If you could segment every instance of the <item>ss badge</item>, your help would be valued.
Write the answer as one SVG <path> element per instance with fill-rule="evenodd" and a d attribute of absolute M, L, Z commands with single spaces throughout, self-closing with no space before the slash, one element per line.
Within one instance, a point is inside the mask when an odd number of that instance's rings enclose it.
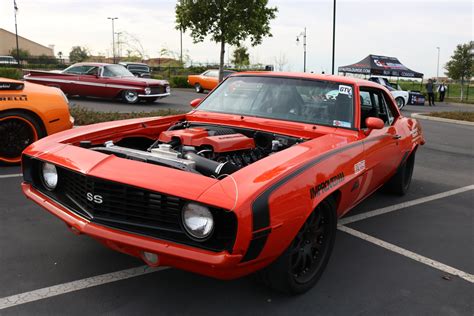
<path fill-rule="evenodd" d="M 97 204 L 102 204 L 103 202 L 103 197 L 100 195 L 93 195 L 92 193 L 88 192 L 86 195 L 88 201 L 93 202 Z"/>

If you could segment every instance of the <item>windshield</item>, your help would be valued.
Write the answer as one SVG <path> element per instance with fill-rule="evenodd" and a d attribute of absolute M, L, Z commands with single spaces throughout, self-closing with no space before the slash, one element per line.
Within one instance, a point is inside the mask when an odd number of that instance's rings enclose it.
<path fill-rule="evenodd" d="M 134 77 L 134 75 L 122 65 L 106 65 L 108 66 L 104 66 L 103 75 L 105 77 Z"/>
<path fill-rule="evenodd" d="M 350 85 L 327 81 L 306 80 L 293 78 L 246 76 L 229 77 L 199 105 L 198 110 L 269 118 L 315 124 L 350 128 L 354 128 L 354 114 L 353 87 Z"/>

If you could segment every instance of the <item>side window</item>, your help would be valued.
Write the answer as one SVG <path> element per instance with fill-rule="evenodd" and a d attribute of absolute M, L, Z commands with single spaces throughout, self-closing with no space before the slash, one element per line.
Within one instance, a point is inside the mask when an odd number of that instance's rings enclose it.
<path fill-rule="evenodd" d="M 65 73 L 72 74 L 82 74 L 84 70 L 84 66 L 75 66 L 77 67 L 72 67 L 66 70 Z"/>
<path fill-rule="evenodd" d="M 381 92 L 381 100 L 383 101 L 384 111 L 384 112 L 386 115 L 388 125 L 390 125 L 392 124 L 394 120 L 394 116 L 390 106 L 389 105 L 387 98 L 385 94 Z"/>
<path fill-rule="evenodd" d="M 205 77 L 209 76 L 209 72 L 211 71 L 206 71 L 200 75 L 205 76 L 207 76 Z"/>

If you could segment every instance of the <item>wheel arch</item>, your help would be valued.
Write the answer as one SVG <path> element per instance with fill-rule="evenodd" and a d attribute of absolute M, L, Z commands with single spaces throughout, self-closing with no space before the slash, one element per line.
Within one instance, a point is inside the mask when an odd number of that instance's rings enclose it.
<path fill-rule="evenodd" d="M 12 112 L 23 113 L 33 117 L 39 125 L 44 136 L 48 135 L 48 131 L 45 124 L 44 125 L 44 120 L 35 112 L 27 109 L 21 108 L 7 108 L 9 109 L 2 110 L 1 109 L 0 114 Z"/>

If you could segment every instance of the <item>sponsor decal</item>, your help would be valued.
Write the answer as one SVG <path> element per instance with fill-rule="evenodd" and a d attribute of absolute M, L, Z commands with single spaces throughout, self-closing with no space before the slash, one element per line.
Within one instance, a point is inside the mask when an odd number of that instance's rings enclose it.
<path fill-rule="evenodd" d="M 0 101 L 27 101 L 27 95 L 0 95 Z"/>
<path fill-rule="evenodd" d="M 363 160 L 355 164 L 354 165 L 354 173 L 357 174 L 363 171 L 366 167 L 365 160 Z"/>
<path fill-rule="evenodd" d="M 352 93 L 352 87 L 350 86 L 343 85 L 339 85 L 339 93 L 342 94 L 350 95 L 351 97 Z"/>
<path fill-rule="evenodd" d="M 351 123 L 349 122 L 341 121 L 337 120 L 333 120 L 333 126 L 340 127 L 342 127 L 351 128 Z"/>
<path fill-rule="evenodd" d="M 344 181 L 344 174 L 345 173 L 341 172 L 334 176 L 320 183 L 315 186 L 310 188 L 310 195 L 311 199 L 313 199 L 318 196 L 322 193 L 326 192 L 340 183 Z"/>

